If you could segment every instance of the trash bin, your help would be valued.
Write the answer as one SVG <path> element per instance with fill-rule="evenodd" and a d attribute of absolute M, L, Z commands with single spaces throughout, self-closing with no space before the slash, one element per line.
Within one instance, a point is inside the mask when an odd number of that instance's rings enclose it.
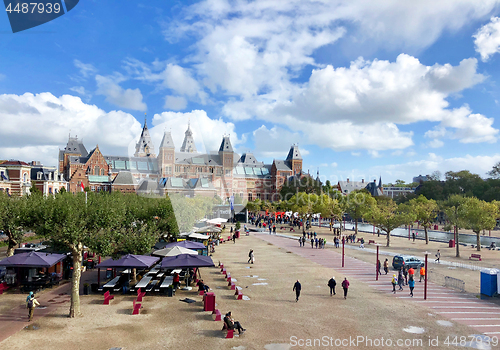
<path fill-rule="evenodd" d="M 208 293 L 205 293 L 203 297 L 204 307 L 204 311 L 214 311 L 215 309 L 215 294 L 212 292 Z"/>
<path fill-rule="evenodd" d="M 91 283 L 91 292 L 94 293 L 98 293 L 98 284 L 96 283 Z"/>
<path fill-rule="evenodd" d="M 491 297 L 496 293 L 497 293 L 497 275 L 500 271 L 496 269 L 492 269 L 486 268 L 482 270 L 481 271 L 481 278 L 480 289 L 481 287 L 480 293 Z"/>
<path fill-rule="evenodd" d="M 455 247 L 455 243 L 454 239 L 450 239 L 452 240 L 449 240 L 449 247 L 451 248 Z"/>

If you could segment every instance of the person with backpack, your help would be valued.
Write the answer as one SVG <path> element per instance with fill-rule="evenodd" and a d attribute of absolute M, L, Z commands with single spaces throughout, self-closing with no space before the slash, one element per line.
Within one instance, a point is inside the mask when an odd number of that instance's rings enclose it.
<path fill-rule="evenodd" d="M 35 307 L 40 305 L 38 301 L 36 300 L 34 295 L 33 292 L 30 292 L 29 296 L 28 296 L 26 305 L 29 312 L 28 316 L 29 318 L 29 322 L 31 322 L 33 318 L 34 311 Z"/>
<path fill-rule="evenodd" d="M 397 278 L 395 274 L 393 274 L 393 279 L 392 277 L 391 283 L 393 288 L 393 292 L 395 295 L 396 291 L 396 286 L 398 283 Z"/>
<path fill-rule="evenodd" d="M 333 277 L 328 281 L 328 285 L 330 288 L 330 295 L 333 296 L 331 295 L 336 295 L 335 290 L 336 284 L 335 277 Z"/>

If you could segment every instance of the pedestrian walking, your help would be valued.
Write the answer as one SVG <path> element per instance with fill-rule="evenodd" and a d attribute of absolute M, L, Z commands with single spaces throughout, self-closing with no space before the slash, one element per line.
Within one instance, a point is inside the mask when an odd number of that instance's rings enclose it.
<path fill-rule="evenodd" d="M 415 282 L 413 278 L 413 275 L 409 280 L 410 296 L 413 297 L 413 291 L 415 286 Z"/>
<path fill-rule="evenodd" d="M 249 253 L 249 258 L 248 263 L 252 263 L 253 265 L 254 261 L 254 251 L 251 249 Z"/>
<path fill-rule="evenodd" d="M 381 263 L 379 259 L 377 262 L 377 272 L 380 276 L 381 274 Z"/>
<path fill-rule="evenodd" d="M 440 256 L 441 254 L 439 249 L 438 248 L 436 255 L 435 254 L 436 258 L 435 262 L 440 263 Z"/>
<path fill-rule="evenodd" d="M 235 244 L 236 238 L 236 234 L 233 234 L 232 239 L 234 244 Z"/>
<path fill-rule="evenodd" d="M 415 232 L 416 231 L 412 231 L 412 235 L 413 241 L 414 243 L 416 238 Z"/>
<path fill-rule="evenodd" d="M 397 278 L 395 274 L 393 274 L 393 279 L 392 277 L 391 283 L 393 288 L 393 292 L 395 295 L 396 291 L 396 287 L 398 280 L 397 282 Z"/>
<path fill-rule="evenodd" d="M 293 290 L 294 292 L 295 290 L 296 296 L 296 302 L 298 302 L 300 295 L 301 289 L 301 285 L 299 281 L 300 280 L 297 280 L 294 285 Z"/>
<path fill-rule="evenodd" d="M 27 298 L 26 307 L 27 305 L 28 312 L 29 322 L 31 322 L 33 318 L 35 308 L 40 305 L 38 301 L 35 299 L 35 295 L 31 291 L 29 295 Z"/>
<path fill-rule="evenodd" d="M 328 281 L 328 285 L 330 288 L 330 295 L 333 296 L 331 295 L 336 295 L 335 289 L 336 285 L 335 277 L 334 276 Z"/>
<path fill-rule="evenodd" d="M 403 271 L 403 267 L 401 267 L 398 273 L 398 280 L 399 290 L 403 290 L 404 280 Z"/>
<path fill-rule="evenodd" d="M 410 279 L 414 279 L 415 270 L 411 267 L 408 270 L 408 278 Z"/>
<path fill-rule="evenodd" d="M 425 277 L 425 269 L 423 265 L 420 269 L 420 278 L 419 282 L 422 282 L 422 279 L 426 278 Z"/>
<path fill-rule="evenodd" d="M 384 269 L 386 276 L 388 273 L 389 263 L 387 257 L 384 262 Z"/>
<path fill-rule="evenodd" d="M 405 285 L 408 285 L 408 271 L 406 266 L 403 266 L 403 272 L 405 283 Z"/>
<path fill-rule="evenodd" d="M 344 293 L 344 299 L 346 299 L 348 291 L 349 286 L 350 284 L 346 277 L 345 276 L 343 283 L 342 281 L 342 285 Z"/>
<path fill-rule="evenodd" d="M 314 248 L 314 240 L 315 239 L 311 238 L 311 248 Z"/>

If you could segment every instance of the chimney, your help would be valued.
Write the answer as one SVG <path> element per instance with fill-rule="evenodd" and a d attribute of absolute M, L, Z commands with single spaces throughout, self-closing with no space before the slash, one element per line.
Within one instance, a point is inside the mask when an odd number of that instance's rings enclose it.
<path fill-rule="evenodd" d="M 364 179 L 363 178 L 361 182 L 364 183 Z"/>
<path fill-rule="evenodd" d="M 349 178 L 347 178 L 347 183 L 349 183 Z"/>

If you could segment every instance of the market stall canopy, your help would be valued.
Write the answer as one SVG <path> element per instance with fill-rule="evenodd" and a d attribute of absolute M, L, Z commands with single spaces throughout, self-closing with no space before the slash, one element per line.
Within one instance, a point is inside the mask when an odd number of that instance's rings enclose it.
<path fill-rule="evenodd" d="M 149 268 L 159 260 L 159 258 L 150 256 L 128 254 L 128 255 L 123 256 L 119 259 L 115 260 L 109 259 L 95 266 L 98 268 Z"/>
<path fill-rule="evenodd" d="M 194 231 L 196 233 L 219 233 L 223 230 L 217 227 L 209 226 L 204 226 L 206 227 L 199 228 Z"/>
<path fill-rule="evenodd" d="M 68 256 L 64 254 L 55 254 L 38 252 L 34 252 L 24 253 L 14 255 L 0 261 L 0 266 L 13 267 L 32 267 L 34 268 L 39 267 L 48 268 L 52 266 L 65 259 Z"/>
<path fill-rule="evenodd" d="M 210 239 L 210 236 L 197 233 L 193 233 L 188 236 L 190 238 L 191 238 L 203 240 L 207 240 Z"/>
<path fill-rule="evenodd" d="M 205 222 L 212 224 L 219 224 L 224 223 L 228 221 L 227 219 L 222 218 L 218 217 L 220 218 L 216 218 L 208 220 Z"/>
<path fill-rule="evenodd" d="M 185 254 L 198 255 L 197 251 L 178 246 L 174 246 L 172 247 L 166 248 L 159 250 L 155 251 L 152 255 L 156 256 L 165 257 L 176 256 L 181 254 Z"/>
<path fill-rule="evenodd" d="M 183 248 L 199 250 L 200 249 L 206 249 L 207 247 L 202 243 L 185 240 L 183 241 L 175 242 L 167 244 L 164 248 L 170 248 L 176 246 L 183 247 Z"/>
<path fill-rule="evenodd" d="M 174 257 L 168 257 L 163 260 L 161 266 L 163 268 L 171 269 L 176 268 L 183 268 L 206 267 L 213 267 L 214 264 L 211 258 L 207 256 L 186 254 L 182 254 Z"/>

